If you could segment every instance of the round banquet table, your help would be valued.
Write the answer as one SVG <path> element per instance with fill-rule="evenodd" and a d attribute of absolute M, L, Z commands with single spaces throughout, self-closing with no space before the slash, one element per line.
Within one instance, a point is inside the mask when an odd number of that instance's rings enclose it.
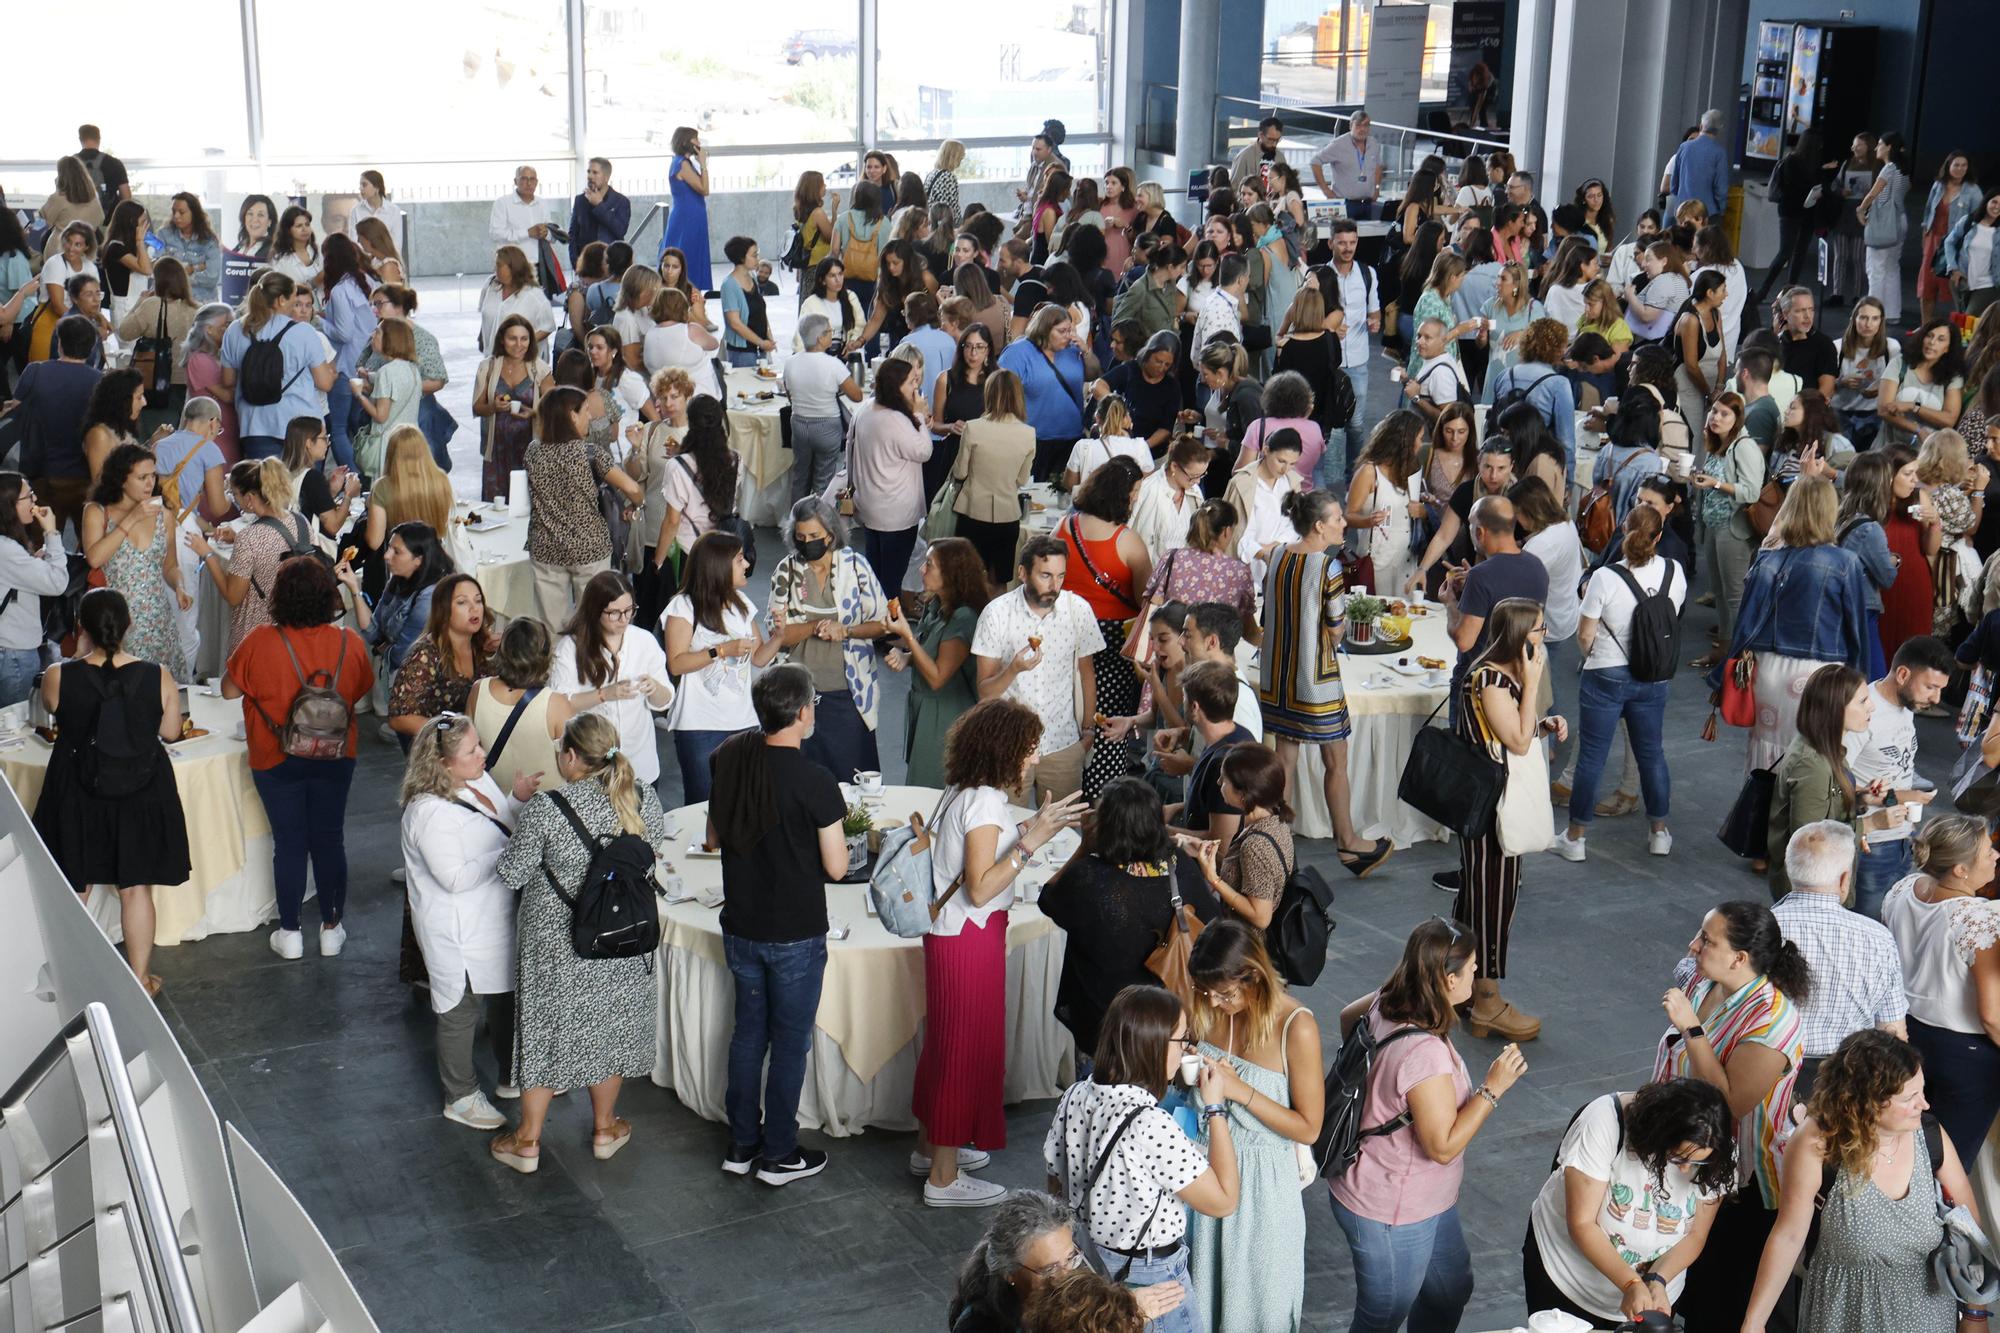
<path fill-rule="evenodd" d="M 1396 789 L 1417 734 L 1435 711 L 1442 726 L 1448 685 L 1429 685 L 1423 676 L 1401 675 L 1391 664 L 1402 658 L 1429 657 L 1451 663 L 1459 656 L 1447 630 L 1445 610 L 1437 604 L 1427 602 L 1428 614 L 1412 621 L 1412 647 L 1398 654 L 1360 655 L 1341 648 L 1340 665 L 1351 729 L 1348 745 L 1351 814 L 1357 833 L 1364 838 L 1388 837 L 1399 849 L 1417 842 L 1447 840 L 1448 830 L 1399 800 Z M 1317 746 L 1300 745 L 1292 776 L 1293 829 L 1298 836 L 1332 838 L 1334 830 L 1323 787 L 1324 765 Z M 1259 678 L 1258 650 L 1244 640 L 1236 649 L 1240 676 L 1254 688 Z"/>
<path fill-rule="evenodd" d="M 462 501 L 454 505 L 454 520 L 466 518 L 476 511 L 481 523 L 460 525 L 459 532 L 478 558 L 473 572 L 479 581 L 488 610 L 508 618 L 536 615 L 532 570 L 526 551 L 528 519 L 525 513 L 513 515 L 504 504 L 472 505 Z"/>
<path fill-rule="evenodd" d="M 168 746 L 186 822 L 192 871 L 187 883 L 155 887 L 156 944 L 163 946 L 203 939 L 211 934 L 249 931 L 276 917 L 271 835 L 264 808 L 251 780 L 246 743 L 239 737 L 244 713 L 240 702 L 222 699 L 198 685 L 189 689 L 189 715 L 208 735 Z M 43 785 L 52 747 L 32 732 L 0 738 L 0 770 L 31 815 Z M 116 890 L 94 886 L 85 904 L 115 942 L 122 938 Z"/>
<path fill-rule="evenodd" d="M 828 939 L 828 959 L 798 1112 L 799 1124 L 836 1137 L 856 1135 L 866 1127 L 915 1130 L 911 1099 L 925 1007 L 922 940 L 892 937 L 867 910 L 865 884 L 827 884 L 829 925 L 850 929 L 847 939 Z M 689 899 L 663 902 L 654 1084 L 673 1090 L 683 1104 L 710 1121 L 724 1121 L 735 988 L 722 954 L 720 860 L 685 854 L 706 833 L 706 802 L 668 812 L 672 841 L 664 851 Z M 1073 1075 L 1074 1041 L 1052 1016 L 1066 938 L 1032 903 L 1018 898 L 1010 911 L 1008 937 L 1005 1101 L 1057 1097 Z M 942 795 L 937 789 L 893 786 L 868 802 L 879 824 L 905 822 L 914 811 L 930 818 Z M 1038 854 L 1016 883 L 1032 899 L 1078 844 L 1074 831 L 1064 833 Z M 858 794 L 844 783 L 842 792 L 851 803 Z"/>
<path fill-rule="evenodd" d="M 727 415 L 730 444 L 742 461 L 740 496 L 743 517 L 755 526 L 779 526 L 790 510 L 793 454 L 784 442 L 780 412 L 787 402 L 781 379 L 760 377 L 752 367 L 730 368 L 727 378 Z M 756 396 L 762 392 L 774 395 L 767 399 Z"/>

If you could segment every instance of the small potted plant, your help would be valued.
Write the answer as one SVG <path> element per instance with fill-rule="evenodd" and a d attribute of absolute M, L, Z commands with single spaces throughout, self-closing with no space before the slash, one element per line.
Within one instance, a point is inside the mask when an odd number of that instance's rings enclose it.
<path fill-rule="evenodd" d="M 850 872 L 866 865 L 869 859 L 869 833 L 874 827 L 873 817 L 863 804 L 858 801 L 848 806 L 842 822 L 843 835 L 848 849 Z"/>
<path fill-rule="evenodd" d="M 1381 598 L 1363 595 L 1354 595 L 1347 599 L 1345 611 L 1347 624 L 1346 637 L 1348 642 L 1358 645 L 1367 645 L 1375 642 L 1376 623 L 1386 610 L 1387 603 Z"/>

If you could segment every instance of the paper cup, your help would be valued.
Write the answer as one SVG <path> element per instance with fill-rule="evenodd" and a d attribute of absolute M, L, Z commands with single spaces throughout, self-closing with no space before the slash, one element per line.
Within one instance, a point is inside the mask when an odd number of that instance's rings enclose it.
<path fill-rule="evenodd" d="M 1202 1066 L 1200 1057 L 1192 1053 L 1182 1055 L 1180 1063 L 1180 1073 L 1182 1080 L 1190 1087 L 1197 1086 Z"/>
<path fill-rule="evenodd" d="M 527 515 L 529 504 L 529 490 L 526 470 L 512 470 L 509 475 L 508 494 L 508 511 L 511 515 L 518 516 Z"/>

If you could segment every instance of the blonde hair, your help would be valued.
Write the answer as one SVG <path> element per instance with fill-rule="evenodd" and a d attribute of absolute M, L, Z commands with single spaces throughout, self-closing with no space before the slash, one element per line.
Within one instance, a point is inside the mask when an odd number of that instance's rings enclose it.
<path fill-rule="evenodd" d="M 1915 864 L 1934 879 L 1945 879 L 1956 867 L 1969 865 L 1986 836 L 1985 822 L 1976 816 L 1941 815 L 1924 820 L 1914 837 L 1912 847 Z"/>
<path fill-rule="evenodd" d="M 1496 280 L 1495 292 L 1496 300 L 1511 313 L 1517 313 L 1532 303 L 1533 296 L 1525 263 L 1518 261 L 1503 264 Z M 1506 304 L 1506 298 L 1502 293 L 1506 280 L 1512 277 L 1520 306 L 1512 308 Z"/>
<path fill-rule="evenodd" d="M 1104 398 L 1099 411 L 1096 433 L 1100 439 L 1108 440 L 1115 437 L 1120 437 L 1130 434 L 1131 418 L 1128 406 L 1120 395 L 1113 393 Z"/>
<path fill-rule="evenodd" d="M 679 391 L 685 402 L 691 401 L 695 394 L 695 387 L 691 377 L 685 369 L 672 365 L 655 373 L 649 384 L 650 392 L 662 401 L 670 391 Z"/>
<path fill-rule="evenodd" d="M 1698 229 L 1708 221 L 1709 213 L 1707 205 L 1700 198 L 1690 198 L 1683 201 L 1675 210 L 1674 223 L 1684 225 L 1690 225 Z"/>
<path fill-rule="evenodd" d="M 449 478 L 433 461 L 427 440 L 418 426 L 404 424 L 391 431 L 386 441 L 384 473 L 374 487 L 371 495 L 385 507 L 390 528 L 408 520 L 429 524 L 441 543 L 449 536 L 454 495 Z"/>
<path fill-rule="evenodd" d="M 1965 480 L 1970 470 L 1970 462 L 1967 444 L 1963 436 L 1955 429 L 1945 428 L 1932 432 L 1922 444 L 1916 460 L 1918 478 L 1928 486 L 1957 486 Z"/>
<path fill-rule="evenodd" d="M 281 514 L 292 507 L 296 497 L 296 486 L 293 476 L 281 457 L 272 456 L 255 461 L 256 493 L 275 513 Z"/>
<path fill-rule="evenodd" d="M 1025 413 L 1025 394 L 1019 378 L 1011 371 L 1002 368 L 991 371 L 986 377 L 982 395 L 982 410 L 985 417 L 997 420 L 1022 420 Z"/>
<path fill-rule="evenodd" d="M 465 739 L 474 733 L 472 719 L 459 713 L 444 713 L 430 719 L 419 729 L 412 744 L 400 792 L 399 803 L 406 807 L 422 795 L 448 799 L 460 784 L 444 766 L 462 752 Z"/>
<path fill-rule="evenodd" d="M 691 316 L 691 306 L 686 293 L 677 288 L 662 286 L 653 300 L 650 309 L 650 317 L 657 323 L 687 323 Z"/>
<path fill-rule="evenodd" d="M 1280 998 L 1288 992 L 1285 983 L 1272 964 L 1260 940 L 1253 939 L 1237 958 L 1233 978 L 1242 986 L 1248 1030 L 1242 1049 L 1260 1048 L 1272 1040 L 1276 1032 Z M 1227 1028 L 1231 1015 L 1220 1014 L 1209 1004 L 1205 987 L 1197 983 L 1193 988 L 1194 1001 L 1190 1013 L 1191 1034 L 1198 1040 L 1211 1040 L 1221 1028 Z"/>
<path fill-rule="evenodd" d="M 645 265 L 634 264 L 627 268 L 621 279 L 616 309 L 643 311 L 649 309 L 663 281 L 658 271 Z"/>
<path fill-rule="evenodd" d="M 1779 546 L 1796 548 L 1831 544 L 1836 537 L 1839 502 L 1833 485 L 1826 477 L 1800 476 L 1790 487 L 1771 526 L 1771 535 Z"/>
<path fill-rule="evenodd" d="M 1135 197 L 1140 206 L 1147 209 L 1165 209 L 1164 191 L 1156 181 L 1146 181 L 1138 184 Z"/>
<path fill-rule="evenodd" d="M 966 150 L 962 143 L 954 139 L 947 139 L 940 144 L 933 169 L 943 171 L 955 171 L 964 159 Z"/>
<path fill-rule="evenodd" d="M 582 713 L 571 719 L 564 730 L 560 749 L 572 753 L 585 764 L 588 778 L 598 781 L 604 787 L 622 831 L 646 837 L 638 782 L 632 764 L 618 748 L 618 733 L 613 723 L 596 713 Z"/>

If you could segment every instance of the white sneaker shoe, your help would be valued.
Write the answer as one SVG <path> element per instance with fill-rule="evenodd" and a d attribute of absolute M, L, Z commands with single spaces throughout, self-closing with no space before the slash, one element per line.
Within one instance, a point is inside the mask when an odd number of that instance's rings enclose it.
<path fill-rule="evenodd" d="M 1666 829 L 1661 829 L 1650 832 L 1648 850 L 1653 855 L 1665 857 L 1670 854 L 1673 843 L 1673 837 L 1670 831 Z"/>
<path fill-rule="evenodd" d="M 1586 841 L 1584 837 L 1570 838 L 1566 831 L 1560 831 L 1556 833 L 1549 849 L 1552 853 L 1572 862 L 1583 862 L 1586 858 Z"/>
<path fill-rule="evenodd" d="M 398 884 L 405 884 L 407 881 L 407 873 L 406 868 L 399 866 L 391 870 L 391 876 L 392 882 Z"/>
<path fill-rule="evenodd" d="M 991 1153 L 973 1148 L 962 1147 L 957 1149 L 957 1164 L 961 1172 L 982 1169 L 991 1162 Z M 921 1177 L 929 1175 L 932 1164 L 932 1159 L 913 1152 L 909 1159 L 909 1170 L 912 1175 Z"/>
<path fill-rule="evenodd" d="M 492 1106 L 482 1091 L 475 1091 L 445 1106 L 442 1113 L 446 1119 L 478 1130 L 489 1131 L 504 1127 L 507 1123 L 506 1118 Z"/>
<path fill-rule="evenodd" d="M 1008 1192 L 1007 1188 L 998 1184 L 979 1180 L 967 1174 L 960 1174 L 951 1185 L 941 1188 L 926 1181 L 923 1187 L 923 1203 L 931 1207 L 984 1207 L 996 1205 Z"/>
<path fill-rule="evenodd" d="M 380 739 L 389 744 L 398 744 L 398 733 L 385 721 L 378 728 L 377 733 Z"/>
<path fill-rule="evenodd" d="M 347 938 L 347 931 L 342 923 L 330 927 L 322 926 L 319 936 L 319 951 L 322 956 L 329 957 L 338 956 L 342 951 Z"/>
<path fill-rule="evenodd" d="M 287 930 L 281 928 L 273 931 L 269 937 L 270 948 L 280 957 L 289 960 L 297 960 L 303 957 L 303 933 L 298 930 Z"/>
<path fill-rule="evenodd" d="M 516 1100 L 520 1098 L 521 1093 L 519 1087 L 515 1085 L 500 1084 L 495 1087 L 494 1096 L 501 1099 Z"/>

